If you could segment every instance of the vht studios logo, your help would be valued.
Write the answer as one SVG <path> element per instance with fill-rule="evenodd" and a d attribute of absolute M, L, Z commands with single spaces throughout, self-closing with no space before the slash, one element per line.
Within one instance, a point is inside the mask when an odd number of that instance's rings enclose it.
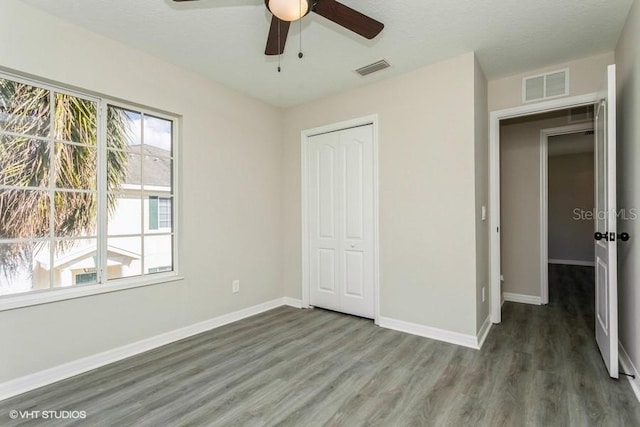
<path fill-rule="evenodd" d="M 9 414 L 10 418 L 14 420 L 19 419 L 48 419 L 52 420 L 57 419 L 86 419 L 87 415 L 86 411 L 66 410 L 11 410 Z"/>
<path fill-rule="evenodd" d="M 614 212 L 610 211 L 585 210 L 580 208 L 575 208 L 573 211 L 573 220 L 607 220 L 610 216 L 611 213 L 615 213 L 616 218 L 619 220 L 629 220 L 633 221 L 638 219 L 640 211 L 636 208 L 628 209 L 621 209 Z"/>

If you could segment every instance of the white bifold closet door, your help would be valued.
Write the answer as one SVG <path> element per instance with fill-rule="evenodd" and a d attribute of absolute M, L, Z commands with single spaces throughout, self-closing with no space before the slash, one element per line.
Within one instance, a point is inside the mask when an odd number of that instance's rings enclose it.
<path fill-rule="evenodd" d="M 309 241 L 309 287 L 310 305 L 374 319 L 374 203 L 373 198 L 374 184 L 373 125 L 367 125 L 319 135 L 309 138 L 308 153 Z"/>

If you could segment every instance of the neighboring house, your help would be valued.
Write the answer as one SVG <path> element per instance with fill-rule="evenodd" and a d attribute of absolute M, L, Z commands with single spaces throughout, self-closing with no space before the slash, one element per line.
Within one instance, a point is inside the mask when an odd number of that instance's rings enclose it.
<path fill-rule="evenodd" d="M 54 287 L 64 287 L 74 285 L 91 284 L 96 282 L 97 276 L 95 244 L 85 244 L 74 247 L 73 251 L 62 256 L 54 258 Z M 108 278 L 133 276 L 140 273 L 140 253 L 131 252 L 117 247 L 107 246 L 108 262 Z M 49 260 L 45 257 L 35 259 L 33 270 L 33 283 L 34 289 L 47 289 L 49 278 L 48 273 L 51 268 Z"/>
<path fill-rule="evenodd" d="M 130 154 L 126 177 L 117 196 L 117 204 L 109 218 L 108 225 L 109 238 L 107 244 L 107 279 L 125 278 L 143 274 L 172 271 L 172 236 L 165 234 L 155 236 L 154 234 L 171 232 L 172 224 L 171 181 L 171 152 L 151 145 L 131 145 L 130 150 L 141 154 Z M 54 269 L 52 287 L 64 287 L 87 284 L 95 284 L 97 279 L 96 250 L 97 240 L 89 238 L 75 241 L 72 245 L 56 252 L 52 261 L 50 257 L 49 245 L 45 244 L 34 253 L 31 270 L 25 269 L 12 277 L 0 276 L 0 295 L 16 293 L 49 288 L 49 270 Z"/>

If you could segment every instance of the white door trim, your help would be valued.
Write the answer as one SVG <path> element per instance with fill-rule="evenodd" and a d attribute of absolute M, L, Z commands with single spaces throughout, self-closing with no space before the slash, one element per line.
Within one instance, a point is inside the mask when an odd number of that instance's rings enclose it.
<path fill-rule="evenodd" d="M 502 298 L 500 278 L 501 272 L 500 245 L 500 127 L 501 120 L 557 110 L 586 105 L 595 103 L 599 99 L 597 93 L 589 94 L 524 105 L 512 108 L 490 112 L 489 158 L 490 204 L 489 212 L 491 237 L 490 238 L 490 287 L 491 293 L 490 304 L 491 322 L 496 323 L 501 323 L 501 302 Z"/>
<path fill-rule="evenodd" d="M 379 284 L 379 158 L 379 118 L 376 114 L 305 130 L 301 134 L 301 172 L 302 230 L 302 308 L 309 308 L 309 257 L 310 251 L 309 244 L 308 215 L 309 211 L 308 188 L 309 181 L 307 160 L 308 156 L 308 146 L 309 138 L 322 134 L 357 127 L 369 125 L 373 125 L 373 183 L 374 187 L 373 196 L 374 211 L 373 216 L 374 225 L 373 248 L 374 272 L 373 276 L 374 286 L 374 324 L 379 324 L 380 311 Z"/>
<path fill-rule="evenodd" d="M 540 271 L 541 275 L 540 292 L 540 303 L 544 305 L 549 304 L 548 277 L 548 266 L 549 262 L 548 253 L 548 151 L 548 137 L 593 131 L 594 127 L 592 121 L 579 124 L 551 128 L 540 130 L 540 231 Z"/>

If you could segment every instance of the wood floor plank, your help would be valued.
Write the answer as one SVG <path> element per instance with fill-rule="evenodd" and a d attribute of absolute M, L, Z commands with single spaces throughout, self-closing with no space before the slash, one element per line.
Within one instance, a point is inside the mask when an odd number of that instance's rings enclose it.
<path fill-rule="evenodd" d="M 503 324 L 494 325 L 481 352 L 377 327 L 371 321 L 320 309 L 304 310 L 283 307 L 183 340 L 64 381 L 0 402 L 0 426 L 42 426 L 320 426 L 343 427 L 362 426 L 640 426 L 640 407 L 626 380 L 610 380 L 594 341 L 593 288 L 593 268 L 556 266 L 550 268 L 550 305 L 536 306 L 507 302 L 503 307 Z M 87 410 L 87 420 L 10 420 L 8 414 L 10 410 Z"/>

